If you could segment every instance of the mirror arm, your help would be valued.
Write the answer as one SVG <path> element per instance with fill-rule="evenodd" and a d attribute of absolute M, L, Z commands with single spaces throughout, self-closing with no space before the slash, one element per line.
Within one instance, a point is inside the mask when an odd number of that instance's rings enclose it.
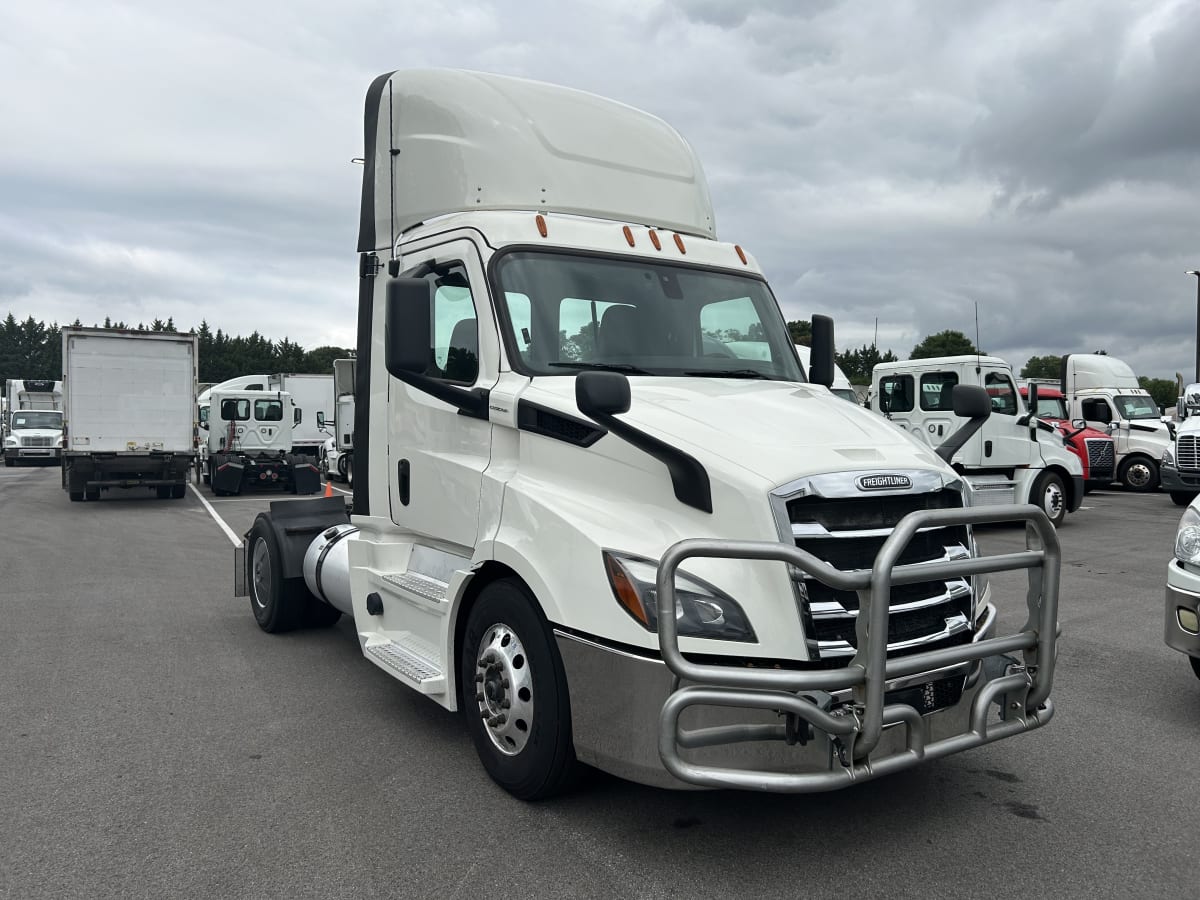
<path fill-rule="evenodd" d="M 467 389 L 449 384 L 422 374 L 405 371 L 391 374 L 394 378 L 457 408 L 460 414 L 483 420 L 488 420 L 488 405 L 489 391 L 484 388 Z"/>

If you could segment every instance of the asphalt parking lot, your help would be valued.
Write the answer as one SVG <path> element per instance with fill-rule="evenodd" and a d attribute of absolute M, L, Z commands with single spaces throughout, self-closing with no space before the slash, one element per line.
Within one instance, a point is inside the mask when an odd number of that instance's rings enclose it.
<path fill-rule="evenodd" d="M 1200 684 L 1183 658 L 1163 645 L 1163 583 L 1180 510 L 1165 496 L 1096 491 L 1060 531 L 1064 554 L 1055 719 L 1042 730 L 837 793 L 809 796 L 660 791 L 593 774 L 565 798 L 530 806 L 493 786 L 477 761 L 462 721 L 363 662 L 349 621 L 327 631 L 271 636 L 259 631 L 245 601 L 232 598 L 231 542 L 198 495 L 239 535 L 276 496 L 216 499 L 204 487 L 175 502 L 140 493 L 70 504 L 54 468 L 0 469 L 0 810 L 0 897 L 733 897 L 1195 897 L 1200 806 L 1194 762 L 1200 743 Z M 1011 618 L 1024 612 L 1023 576 L 993 578 L 993 590 Z M 1023 538 L 1016 528 L 992 528 L 978 535 L 985 551 L 1015 547 Z"/>

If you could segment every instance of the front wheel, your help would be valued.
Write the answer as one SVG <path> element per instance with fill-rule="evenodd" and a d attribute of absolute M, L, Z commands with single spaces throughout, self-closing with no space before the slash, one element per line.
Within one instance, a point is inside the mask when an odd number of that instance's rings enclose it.
<path fill-rule="evenodd" d="M 567 787 L 576 766 L 571 738 L 570 707 L 564 667 L 548 626 L 528 589 L 517 580 L 505 579 L 486 585 L 468 616 L 462 647 L 460 670 L 464 712 L 479 758 L 493 781 L 521 800 L 536 800 L 551 796 Z"/>
<path fill-rule="evenodd" d="M 1064 484 L 1060 476 L 1053 472 L 1047 471 L 1041 474 L 1035 482 L 1031 499 L 1040 508 L 1055 527 L 1059 527 L 1064 521 L 1067 510 L 1067 496 Z"/>
<path fill-rule="evenodd" d="M 1200 679 L 1200 658 L 1189 656 L 1189 661 L 1195 675 Z"/>
<path fill-rule="evenodd" d="M 1170 498 L 1175 505 L 1181 507 L 1188 506 L 1196 494 L 1191 492 L 1183 491 L 1170 491 Z"/>
<path fill-rule="evenodd" d="M 1159 474 L 1158 465 L 1150 457 L 1130 457 L 1122 464 L 1119 475 L 1119 479 L 1127 489 L 1140 493 L 1151 492 L 1157 488 L 1159 483 Z"/>

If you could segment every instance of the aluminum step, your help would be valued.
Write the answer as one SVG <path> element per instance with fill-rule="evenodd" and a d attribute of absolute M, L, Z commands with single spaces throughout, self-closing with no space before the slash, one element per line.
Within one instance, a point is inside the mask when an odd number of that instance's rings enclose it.
<path fill-rule="evenodd" d="M 405 683 L 426 694 L 440 694 L 446 691 L 446 681 L 438 651 L 429 643 L 411 634 L 396 635 L 392 639 L 373 633 L 363 633 L 359 636 L 364 640 L 363 651 L 366 657 Z"/>
<path fill-rule="evenodd" d="M 445 603 L 448 589 L 447 584 L 429 576 L 414 572 L 381 574 L 380 579 L 387 584 L 435 603 Z"/>

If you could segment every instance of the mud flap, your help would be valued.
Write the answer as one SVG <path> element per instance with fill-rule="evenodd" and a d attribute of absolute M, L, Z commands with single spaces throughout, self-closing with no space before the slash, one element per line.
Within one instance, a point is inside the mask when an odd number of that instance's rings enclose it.
<path fill-rule="evenodd" d="M 247 581 L 245 564 L 246 544 L 245 538 L 243 538 L 242 543 L 234 548 L 234 597 L 248 597 Z"/>
<path fill-rule="evenodd" d="M 223 461 L 213 469 L 211 476 L 211 486 L 214 491 L 222 491 L 231 494 L 236 494 L 241 492 L 243 480 L 243 466 L 239 463 L 228 459 Z"/>
<path fill-rule="evenodd" d="M 320 488 L 320 474 L 316 466 L 307 462 L 301 462 L 293 465 L 293 483 L 296 494 L 313 494 L 318 492 Z"/>

